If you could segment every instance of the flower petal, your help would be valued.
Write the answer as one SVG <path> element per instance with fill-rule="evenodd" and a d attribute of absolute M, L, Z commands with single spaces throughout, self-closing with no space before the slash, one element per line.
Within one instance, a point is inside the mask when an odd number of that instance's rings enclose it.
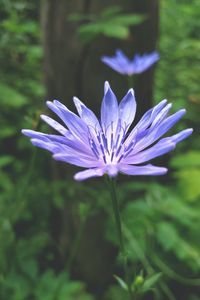
<path fill-rule="evenodd" d="M 154 176 L 159 175 L 164 175 L 168 171 L 167 168 L 162 167 L 158 167 L 148 164 L 149 165 L 142 166 L 138 166 L 124 165 L 120 165 L 119 167 L 119 171 L 122 173 L 129 175 L 150 175 Z"/>
<path fill-rule="evenodd" d="M 188 128 L 188 129 L 183 130 L 177 134 L 174 135 L 170 137 L 164 138 L 165 139 L 171 139 L 169 140 L 177 144 L 178 143 L 180 142 L 186 138 L 190 135 L 192 134 L 193 130 L 192 128 Z"/>
<path fill-rule="evenodd" d="M 74 179 L 78 181 L 82 181 L 89 178 L 94 177 L 99 177 L 103 176 L 105 172 L 104 172 L 103 168 L 97 168 L 93 169 L 90 169 L 76 173 L 74 177 Z"/>
<path fill-rule="evenodd" d="M 58 132 L 65 136 L 66 135 L 68 134 L 69 130 L 68 130 L 63 126 L 56 121 L 51 118 L 50 117 L 45 115 L 41 115 L 41 117 L 40 115 L 41 119 L 54 129 Z"/>
<path fill-rule="evenodd" d="M 77 140 L 68 130 L 67 136 L 63 136 L 48 134 L 46 134 L 39 132 L 31 130 L 22 130 L 22 133 L 27 136 L 33 139 L 37 139 L 46 142 L 58 143 L 63 144 L 79 152 L 78 153 L 78 154 L 83 153 L 83 154 L 92 155 L 93 157 L 93 152 L 83 143 L 79 140 Z M 67 148 L 68 150 L 70 149 L 68 148 Z"/>
<path fill-rule="evenodd" d="M 115 95 L 111 89 L 108 83 L 109 82 L 105 82 L 105 92 L 101 107 L 101 123 L 102 127 L 104 130 L 105 133 L 108 128 L 108 127 L 112 125 L 115 132 L 118 120 L 118 103 Z"/>
<path fill-rule="evenodd" d="M 57 135 L 50 134 L 46 134 L 32 130 L 23 129 L 22 132 L 25 135 L 31 138 L 36 139 L 34 138 L 39 139 L 44 141 L 48 141 L 57 142 L 62 144 L 66 144 L 66 137 Z"/>
<path fill-rule="evenodd" d="M 121 101 L 119 105 L 119 121 L 121 121 L 123 127 L 124 124 L 127 132 L 129 128 L 133 121 L 135 117 L 136 109 L 136 103 L 133 89 L 130 89 L 123 99 Z"/>
<path fill-rule="evenodd" d="M 44 141 L 39 139 L 34 138 L 32 139 L 31 140 L 32 144 L 35 146 L 42 148 L 49 151 L 53 153 L 59 152 L 63 150 L 63 145 L 59 143 L 53 143 L 49 141 L 49 142 Z"/>
<path fill-rule="evenodd" d="M 176 144 L 169 141 L 165 141 L 161 140 L 155 145 L 148 149 L 138 153 L 139 154 L 131 155 L 131 152 L 123 161 L 123 163 L 132 164 L 138 164 L 146 162 L 154 158 L 165 154 L 171 151 L 175 148 Z"/>
<path fill-rule="evenodd" d="M 102 164 L 101 162 L 89 157 L 80 155 L 76 155 L 75 153 L 70 153 L 58 152 L 53 155 L 53 158 L 56 160 L 63 161 L 67 163 L 68 163 L 81 167 L 91 168 L 92 167 L 98 167 L 102 166 Z"/>
<path fill-rule="evenodd" d="M 159 104 L 152 108 L 147 111 L 143 116 L 138 123 L 132 130 L 129 134 L 125 142 L 125 146 L 128 147 L 130 143 L 132 143 L 135 138 L 136 140 L 136 135 L 138 140 L 138 136 L 144 135 L 146 134 L 145 130 L 152 124 L 153 120 L 155 120 L 156 116 L 164 109 L 167 103 L 167 102 L 166 98 L 159 103 Z"/>
<path fill-rule="evenodd" d="M 95 130 L 99 130 L 98 131 L 101 129 L 100 126 L 99 122 L 95 114 L 89 109 L 76 97 L 73 98 L 74 102 L 74 103 L 81 118 L 86 124 L 86 125 Z"/>
<path fill-rule="evenodd" d="M 48 107 L 58 115 L 66 125 L 72 134 L 79 139 L 85 142 L 88 142 L 87 133 L 88 133 L 88 129 L 85 123 L 75 114 L 69 110 L 68 111 L 67 107 L 60 103 L 59 101 L 55 100 L 53 102 L 47 101 L 47 103 Z"/>
<path fill-rule="evenodd" d="M 102 56 L 101 61 L 111 68 L 112 69 L 117 72 L 121 74 L 125 74 L 125 72 L 124 68 L 122 68 L 119 64 L 118 66 L 118 62 L 116 62 L 115 58 L 108 57 L 106 56 Z"/>
<path fill-rule="evenodd" d="M 152 53 L 141 55 L 135 55 L 132 63 L 134 67 L 134 73 L 138 74 L 143 72 L 153 65 L 155 62 L 159 60 L 159 54 L 156 52 L 152 52 Z"/>
<path fill-rule="evenodd" d="M 160 125 L 155 128 L 146 136 L 145 136 L 136 143 L 134 150 L 131 154 L 136 153 L 144 149 L 156 141 L 170 129 L 175 125 L 185 113 L 186 112 L 185 109 L 182 109 L 165 119 Z"/>

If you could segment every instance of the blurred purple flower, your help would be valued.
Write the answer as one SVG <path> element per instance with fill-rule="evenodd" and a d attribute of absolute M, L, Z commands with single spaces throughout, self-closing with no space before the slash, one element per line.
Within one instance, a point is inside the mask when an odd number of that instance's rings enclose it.
<path fill-rule="evenodd" d="M 101 120 L 99 121 L 93 112 L 89 109 L 78 99 L 74 97 L 74 102 L 79 115 L 78 116 L 69 110 L 63 104 L 56 100 L 52 102 L 48 101 L 47 105 L 63 122 L 64 126 L 46 115 L 41 115 L 42 119 L 59 133 L 58 135 L 41 133 L 31 130 L 22 130 L 22 133 L 30 138 L 33 145 L 43 148 L 53 153 L 53 158 L 88 169 L 75 174 L 75 180 L 84 180 L 90 177 L 102 176 L 106 173 L 111 177 L 117 176 L 118 172 L 130 175 L 162 175 L 166 173 L 167 169 L 163 167 L 157 167 L 150 164 L 144 165 L 140 165 L 154 158 L 162 155 L 174 149 L 177 143 L 188 137 L 192 133 L 193 129 L 186 129 L 170 137 L 161 138 L 185 113 L 184 108 L 169 116 L 167 116 L 172 104 L 167 104 L 167 100 L 163 100 L 153 108 L 147 111 L 135 127 L 128 134 L 128 131 L 134 119 L 136 111 L 136 104 L 133 91 L 131 88 L 118 105 L 117 98 L 106 81 L 104 95 L 101 107 Z"/>
<path fill-rule="evenodd" d="M 159 59 L 159 55 L 157 52 L 153 52 L 148 54 L 140 55 L 136 54 L 133 58 L 132 60 L 125 56 L 125 54 L 120 50 L 116 50 L 116 54 L 112 57 L 104 56 L 101 58 L 102 62 L 103 62 L 111 68 L 121 74 L 130 76 L 134 74 L 138 74 L 143 72 L 145 71 L 153 65 Z"/>

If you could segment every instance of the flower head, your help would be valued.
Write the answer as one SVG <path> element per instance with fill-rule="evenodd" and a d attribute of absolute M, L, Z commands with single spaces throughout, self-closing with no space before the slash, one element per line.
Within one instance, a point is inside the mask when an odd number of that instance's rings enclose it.
<path fill-rule="evenodd" d="M 116 54 L 112 57 L 104 56 L 101 58 L 102 62 L 103 62 L 111 68 L 121 74 L 130 76 L 134 74 L 138 74 L 143 72 L 147 70 L 149 68 L 159 59 L 159 55 L 157 52 L 153 52 L 149 54 L 140 55 L 136 54 L 133 58 L 134 59 L 130 59 L 127 57 L 125 55 L 121 50 L 116 50 Z"/>
<path fill-rule="evenodd" d="M 101 118 L 99 121 L 94 113 L 89 109 L 78 99 L 74 97 L 74 102 L 79 116 L 68 110 L 68 108 L 55 99 L 53 102 L 47 101 L 47 105 L 62 121 L 64 126 L 46 115 L 41 115 L 42 120 L 56 130 L 59 134 L 46 134 L 30 130 L 22 130 L 22 133 L 31 138 L 32 144 L 52 152 L 54 159 L 62 161 L 88 169 L 80 172 L 75 175 L 75 180 L 83 180 L 88 178 L 101 176 L 106 173 L 111 177 L 117 176 L 118 172 L 130 175 L 162 175 L 166 173 L 167 169 L 163 167 L 157 167 L 150 164 L 144 165 L 147 161 L 162 155 L 174 149 L 177 143 L 188 137 L 192 133 L 192 129 L 186 129 L 174 135 L 160 139 L 185 113 L 184 108 L 174 114 L 167 116 L 172 104 L 167 104 L 167 100 L 163 100 L 153 108 L 147 111 L 135 127 L 128 134 L 128 131 L 134 119 L 136 111 L 136 104 L 133 90 L 131 88 L 118 105 L 117 98 L 106 81 L 104 95 L 101 107 Z"/>

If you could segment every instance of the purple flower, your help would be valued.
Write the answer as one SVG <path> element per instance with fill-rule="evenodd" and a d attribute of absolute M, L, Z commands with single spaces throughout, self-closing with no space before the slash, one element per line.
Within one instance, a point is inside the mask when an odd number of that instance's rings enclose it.
<path fill-rule="evenodd" d="M 157 167 L 150 164 L 142 165 L 152 159 L 162 155 L 174 149 L 177 143 L 188 137 L 192 133 L 193 129 L 186 129 L 174 135 L 160 139 L 185 113 L 184 108 L 169 116 L 168 113 L 172 105 L 167 103 L 167 100 L 163 100 L 153 108 L 147 111 L 135 127 L 128 134 L 128 131 L 134 119 L 136 111 L 136 104 L 133 90 L 131 88 L 118 105 L 117 98 L 106 81 L 104 95 L 101 107 L 101 120 L 99 121 L 93 112 L 89 109 L 78 99 L 74 97 L 74 102 L 79 115 L 78 116 L 69 110 L 63 104 L 56 100 L 52 102 L 48 101 L 47 105 L 62 121 L 64 126 L 46 115 L 41 115 L 42 120 L 56 130 L 60 134 L 46 134 L 30 130 L 22 130 L 22 133 L 31 138 L 32 144 L 52 152 L 54 159 L 59 160 L 88 169 L 75 174 L 75 180 L 84 180 L 90 177 L 102 176 L 106 173 L 111 177 L 117 176 L 118 172 L 130 175 L 162 175 L 166 173 L 167 169 L 163 167 Z"/>
<path fill-rule="evenodd" d="M 130 76 L 134 74 L 138 74 L 143 72 L 147 70 L 149 68 L 159 59 L 159 55 L 157 52 L 153 52 L 149 54 L 139 55 L 135 55 L 132 60 L 126 57 L 124 53 L 120 50 L 116 50 L 116 54 L 112 57 L 104 56 L 101 58 L 102 62 L 103 62 L 114 70 L 120 73 L 121 74 Z"/>

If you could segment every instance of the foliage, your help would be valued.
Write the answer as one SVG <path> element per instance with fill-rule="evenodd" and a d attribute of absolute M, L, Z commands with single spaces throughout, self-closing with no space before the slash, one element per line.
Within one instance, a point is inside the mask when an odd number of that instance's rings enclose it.
<path fill-rule="evenodd" d="M 69 20 L 74 21 L 80 21 L 84 22 L 78 27 L 78 33 L 80 38 L 83 43 L 90 43 L 100 35 L 103 35 L 109 38 L 127 39 L 130 34 L 129 26 L 131 26 L 140 24 L 144 19 L 144 16 L 136 14 L 123 14 L 121 8 L 117 6 L 113 6 L 106 9 L 97 16 L 93 14 L 88 15 L 76 14 L 70 16 Z"/>

